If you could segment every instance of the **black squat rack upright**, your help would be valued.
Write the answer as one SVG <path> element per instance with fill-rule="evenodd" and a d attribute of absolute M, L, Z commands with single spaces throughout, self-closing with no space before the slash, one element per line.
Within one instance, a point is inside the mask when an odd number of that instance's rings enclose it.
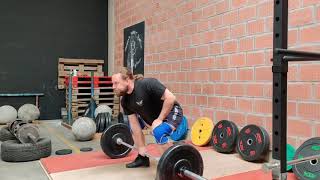
<path fill-rule="evenodd" d="M 272 151 L 272 157 L 274 161 L 280 163 L 280 169 L 272 169 L 272 175 L 273 179 L 287 179 L 286 168 L 287 164 L 286 160 L 287 128 L 287 84 L 288 62 L 291 61 L 320 61 L 320 53 L 307 52 L 301 51 L 288 50 L 288 0 L 274 0 L 274 14 L 273 41 L 273 64 L 272 68 L 273 76 L 273 105 L 272 118 L 273 122 L 272 127 L 273 130 L 272 135 L 273 140 Z"/>

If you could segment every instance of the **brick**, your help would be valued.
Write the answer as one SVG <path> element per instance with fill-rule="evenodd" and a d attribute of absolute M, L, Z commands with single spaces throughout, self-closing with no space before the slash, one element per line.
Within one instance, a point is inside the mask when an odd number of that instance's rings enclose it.
<path fill-rule="evenodd" d="M 287 114 L 289 117 L 292 116 L 296 116 L 297 115 L 296 111 L 297 113 L 297 103 L 294 101 L 288 101 L 287 106 Z"/>
<path fill-rule="evenodd" d="M 241 53 L 237 54 L 232 54 L 230 58 L 229 67 L 241 67 L 246 65 L 246 55 L 244 53 Z"/>
<path fill-rule="evenodd" d="M 291 10 L 300 8 L 302 6 L 301 1 L 302 0 L 290 0 L 288 4 L 288 9 Z"/>
<path fill-rule="evenodd" d="M 215 55 L 223 53 L 222 52 L 222 47 L 221 43 L 213 43 L 215 44 L 210 44 L 209 47 L 209 54 L 211 55 Z"/>
<path fill-rule="evenodd" d="M 195 72 L 196 71 L 189 73 L 188 76 L 188 80 L 191 81 L 200 82 L 198 81 L 202 82 L 210 80 L 209 79 L 209 72 L 205 71 L 199 71 Z"/>
<path fill-rule="evenodd" d="M 228 119 L 228 112 L 224 111 L 216 111 L 215 118 L 215 120 L 219 121 L 224 119 Z"/>
<path fill-rule="evenodd" d="M 256 67 L 255 70 L 255 79 L 258 81 L 271 81 L 272 79 L 272 72 L 271 67 Z"/>
<path fill-rule="evenodd" d="M 230 95 L 233 96 L 244 96 L 245 94 L 245 85 L 241 84 L 231 84 L 230 87 Z"/>
<path fill-rule="evenodd" d="M 235 109 L 236 103 L 235 98 L 226 97 L 222 97 L 220 98 L 221 102 L 221 108 L 228 109 L 226 110 L 231 110 Z"/>
<path fill-rule="evenodd" d="M 229 57 L 230 56 L 216 56 L 215 63 L 215 67 L 220 68 L 224 68 L 228 67 Z"/>
<path fill-rule="evenodd" d="M 246 35 L 246 25 L 244 24 L 239 24 L 237 25 L 231 26 L 231 38 L 236 38 L 241 37 L 245 35 Z"/>
<path fill-rule="evenodd" d="M 211 5 L 209 6 L 208 6 L 204 8 L 203 9 L 203 17 L 206 18 L 211 17 L 209 16 L 214 16 L 216 13 L 216 5 Z"/>
<path fill-rule="evenodd" d="M 192 107 L 191 110 L 192 117 L 196 118 L 200 117 L 201 112 L 200 107 Z"/>
<path fill-rule="evenodd" d="M 186 51 L 186 58 L 190 59 L 191 58 L 196 57 L 196 48 L 187 48 Z"/>
<path fill-rule="evenodd" d="M 200 116 L 204 117 L 203 116 L 210 118 L 212 120 L 214 120 L 214 116 L 215 110 L 214 110 L 210 108 L 203 108 L 201 109 L 203 114 Z"/>
<path fill-rule="evenodd" d="M 273 87 L 271 82 L 269 83 L 264 83 L 263 88 L 263 96 L 265 97 L 272 98 L 273 91 L 272 93 L 273 89 Z"/>
<path fill-rule="evenodd" d="M 220 81 L 221 79 L 221 71 L 219 70 L 213 70 L 208 73 L 210 73 L 209 76 L 209 81 Z"/>
<path fill-rule="evenodd" d="M 319 0 L 303 0 L 302 3 L 303 3 L 303 7 L 313 5 L 318 5 L 319 4 Z"/>
<path fill-rule="evenodd" d="M 179 82 L 185 82 L 186 80 L 186 76 L 187 78 L 186 72 L 175 72 L 177 73 L 173 73 L 176 75 L 175 80 Z"/>
<path fill-rule="evenodd" d="M 210 31 L 208 32 L 203 32 L 201 38 L 202 36 L 201 40 L 202 44 L 207 44 L 211 42 L 214 42 L 215 41 L 214 37 L 215 39 L 215 31 Z"/>
<path fill-rule="evenodd" d="M 196 96 L 196 105 L 199 106 L 208 106 L 208 100 L 207 96 Z"/>
<path fill-rule="evenodd" d="M 248 66 L 252 66 L 264 64 L 264 52 L 255 52 L 251 53 L 247 53 L 247 61 L 246 61 Z"/>
<path fill-rule="evenodd" d="M 208 69 L 208 67 L 212 67 L 214 63 L 214 61 L 213 60 L 208 58 L 209 59 L 201 59 L 193 60 L 191 63 L 191 69 L 197 70 L 200 69 Z"/>
<path fill-rule="evenodd" d="M 319 23 L 320 21 L 320 6 L 319 6 L 316 11 L 316 18 Z"/>
<path fill-rule="evenodd" d="M 243 127 L 245 124 L 245 115 L 243 113 L 233 112 L 229 112 L 229 119 L 227 119 L 233 122 L 239 127 Z"/>
<path fill-rule="evenodd" d="M 186 104 L 189 105 L 194 105 L 196 103 L 195 96 L 191 95 L 187 95 L 186 98 Z"/>
<path fill-rule="evenodd" d="M 220 98 L 216 97 L 208 97 L 208 106 L 212 108 L 215 108 L 220 107 Z"/>
<path fill-rule="evenodd" d="M 202 44 L 201 43 L 201 36 L 200 35 L 202 34 L 198 33 L 197 34 L 193 34 L 192 37 L 192 45 L 194 46 Z"/>
<path fill-rule="evenodd" d="M 237 98 L 237 108 L 239 111 L 246 112 L 252 112 L 253 108 L 253 103 L 252 99 Z"/>
<path fill-rule="evenodd" d="M 190 37 L 185 37 L 181 38 L 181 46 L 182 48 L 189 47 L 190 47 L 192 40 Z"/>
<path fill-rule="evenodd" d="M 288 76 L 287 74 L 288 80 L 289 81 L 296 81 L 298 80 L 297 75 L 298 75 L 297 71 L 298 73 L 298 69 L 297 65 L 295 65 L 291 64 L 290 66 L 289 64 L 288 72 Z"/>
<path fill-rule="evenodd" d="M 192 12 L 192 21 L 194 22 L 199 21 L 202 17 L 202 9 L 199 10 L 193 11 Z"/>
<path fill-rule="evenodd" d="M 201 94 L 201 84 L 199 83 L 192 83 L 191 86 L 191 94 Z"/>
<path fill-rule="evenodd" d="M 224 28 L 220 28 L 216 30 L 215 35 L 216 35 L 215 38 L 216 41 L 221 41 L 226 39 L 230 37 L 230 28 L 228 27 L 222 27 Z"/>
<path fill-rule="evenodd" d="M 220 26 L 222 25 L 223 21 L 222 15 L 217 15 L 213 17 L 212 17 L 209 19 L 211 27 L 215 29 Z"/>
<path fill-rule="evenodd" d="M 298 38 L 298 30 L 290 30 L 288 33 L 288 45 L 290 46 L 291 44 L 291 46 L 295 44 L 297 44 Z"/>
<path fill-rule="evenodd" d="M 320 65 L 318 64 L 305 64 L 300 66 L 300 79 L 303 81 L 319 81 L 320 79 L 320 70 L 319 72 Z"/>
<path fill-rule="evenodd" d="M 239 21 L 238 12 L 236 11 L 230 11 L 232 12 L 228 12 L 222 15 L 222 24 L 225 26 L 235 24 Z"/>
<path fill-rule="evenodd" d="M 265 32 L 265 21 L 262 19 L 257 19 L 259 20 L 254 20 L 247 23 L 247 30 L 249 35 L 254 34 L 262 33 Z"/>
<path fill-rule="evenodd" d="M 228 70 L 224 70 L 221 72 L 222 76 L 222 80 L 225 81 L 232 81 L 236 80 L 236 69 L 226 69 Z"/>
<path fill-rule="evenodd" d="M 182 61 L 181 64 L 181 70 L 186 71 L 186 70 L 190 70 L 191 68 L 191 61 L 189 60 L 184 60 L 186 61 Z"/>
<path fill-rule="evenodd" d="M 293 84 L 288 84 L 288 89 L 287 93 L 288 99 L 294 100 L 309 99 L 311 98 L 312 94 L 312 84 L 300 83 L 295 83 Z"/>
<path fill-rule="evenodd" d="M 247 0 L 232 0 L 231 3 L 231 8 L 234 9 L 242 7 L 247 5 Z"/>
<path fill-rule="evenodd" d="M 230 6 L 229 4 L 229 0 L 223 0 L 221 1 L 216 4 L 215 3 L 216 9 L 216 13 L 218 14 L 223 13 L 229 11 Z"/>
<path fill-rule="evenodd" d="M 319 112 L 320 106 L 320 104 L 312 103 L 299 103 L 298 106 L 298 116 L 305 118 L 307 118 L 315 120 L 319 120 L 320 116 L 320 110 Z"/>
<path fill-rule="evenodd" d="M 302 43 L 319 42 L 320 40 L 320 36 L 318 36 L 318 35 L 320 31 L 320 25 L 318 25 L 316 26 L 308 27 L 301 30 L 300 31 L 300 35 L 301 43 Z"/>
<path fill-rule="evenodd" d="M 313 92 L 315 93 L 314 97 L 318 99 L 320 99 L 320 84 L 318 84 L 314 85 L 314 86 L 313 90 L 314 88 Z"/>
<path fill-rule="evenodd" d="M 270 100 L 254 100 L 254 112 L 261 113 L 265 113 L 269 114 L 272 113 L 272 101 Z"/>
<path fill-rule="evenodd" d="M 289 14 L 288 23 L 289 27 L 294 27 L 306 25 L 312 23 L 313 19 L 313 9 L 312 7 L 308 7 L 308 8 L 299 9 L 291 12 Z"/>
<path fill-rule="evenodd" d="M 253 37 L 248 37 L 240 39 L 239 44 L 239 51 L 248 51 L 253 50 L 254 46 L 254 41 Z"/>
<path fill-rule="evenodd" d="M 229 85 L 227 84 L 219 84 L 221 83 L 215 85 L 215 94 L 218 95 L 222 95 L 226 96 L 229 95 Z"/>
<path fill-rule="evenodd" d="M 261 116 L 252 114 L 248 114 L 246 118 L 247 122 L 247 124 L 252 124 L 257 125 L 261 127 L 264 127 L 265 121 L 265 120 L 264 116 Z"/>
<path fill-rule="evenodd" d="M 310 137 L 312 136 L 312 126 L 310 122 L 308 121 L 303 121 L 293 120 L 289 119 L 288 122 L 288 134 L 289 136 Z"/>
<path fill-rule="evenodd" d="M 273 1 L 266 1 L 266 2 L 259 4 L 257 8 L 257 14 L 259 17 L 263 17 L 272 16 L 274 11 L 273 8 L 274 6 Z"/>
<path fill-rule="evenodd" d="M 262 97 L 263 95 L 263 84 L 247 84 L 247 89 L 246 91 L 248 96 L 258 97 Z"/>
<path fill-rule="evenodd" d="M 252 19 L 256 17 L 256 6 L 251 6 L 253 7 L 247 7 L 239 9 L 239 22 L 247 21 L 248 20 Z"/>
<path fill-rule="evenodd" d="M 197 57 L 201 57 L 208 56 L 209 52 L 209 46 L 207 45 L 203 46 L 201 46 L 197 48 Z"/>
<path fill-rule="evenodd" d="M 272 48 L 273 44 L 273 35 L 271 34 L 266 34 L 264 35 L 255 37 L 255 49 L 259 49 Z"/>
<path fill-rule="evenodd" d="M 318 138 L 320 135 L 320 124 L 317 124 L 316 127 L 315 131 L 317 132 L 315 133 Z"/>
<path fill-rule="evenodd" d="M 225 41 L 223 44 L 223 52 L 225 53 L 229 53 L 236 52 L 238 47 L 237 42 L 238 41 L 232 40 L 230 41 Z"/>
<path fill-rule="evenodd" d="M 210 22 L 208 21 L 202 21 L 198 23 L 197 24 L 197 32 L 207 31 L 210 27 Z"/>
<path fill-rule="evenodd" d="M 202 91 L 201 91 L 203 95 L 214 95 L 215 89 L 215 84 L 202 84 L 201 89 L 202 87 Z"/>
<path fill-rule="evenodd" d="M 199 7 L 204 5 L 208 3 L 210 1 L 208 0 L 196 0 L 196 6 Z"/>
<path fill-rule="evenodd" d="M 252 81 L 254 78 L 253 68 L 239 68 L 237 71 L 237 80 L 242 81 Z"/>

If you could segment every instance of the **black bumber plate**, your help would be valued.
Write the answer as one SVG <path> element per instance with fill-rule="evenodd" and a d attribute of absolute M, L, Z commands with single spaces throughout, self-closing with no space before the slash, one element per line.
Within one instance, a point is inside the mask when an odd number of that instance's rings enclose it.
<path fill-rule="evenodd" d="M 249 161 L 254 161 L 263 160 L 268 152 L 270 141 L 269 135 L 265 129 L 256 125 L 251 124 L 244 127 L 240 132 L 237 139 L 237 151 L 244 160 Z"/>
<path fill-rule="evenodd" d="M 313 160 L 312 160 L 304 162 L 299 164 L 293 165 L 293 171 L 294 173 L 299 179 L 304 180 L 308 180 L 312 179 L 316 180 L 320 179 L 320 159 L 316 160 L 317 159 Z M 305 158 L 310 156 L 319 155 L 320 153 L 320 137 L 316 137 L 308 140 L 303 143 L 297 150 L 295 154 L 294 159 L 298 159 Z"/>
<path fill-rule="evenodd" d="M 201 176 L 202 176 L 203 172 L 203 161 L 201 156 L 197 149 L 196 149 L 192 146 L 187 144 L 177 143 L 166 150 L 161 157 L 158 163 L 157 170 L 157 180 L 178 180 L 187 179 L 178 174 L 181 172 L 179 170 L 183 167 L 188 170 L 192 172 Z"/>
<path fill-rule="evenodd" d="M 134 143 L 130 130 L 127 125 L 120 123 L 116 124 L 114 124 L 110 126 L 103 132 L 100 140 L 100 144 L 102 149 L 105 154 L 111 158 L 121 158 L 126 156 L 131 150 L 131 148 L 129 148 L 123 145 L 118 145 L 116 141 L 117 138 L 120 138 L 125 142 L 131 145 L 135 144 Z"/>
<path fill-rule="evenodd" d="M 236 124 L 231 121 L 225 120 L 220 120 L 215 126 L 212 133 L 212 144 L 214 149 L 219 152 L 224 153 L 228 153 L 233 152 L 236 145 L 236 142 L 239 131 L 236 125 Z"/>

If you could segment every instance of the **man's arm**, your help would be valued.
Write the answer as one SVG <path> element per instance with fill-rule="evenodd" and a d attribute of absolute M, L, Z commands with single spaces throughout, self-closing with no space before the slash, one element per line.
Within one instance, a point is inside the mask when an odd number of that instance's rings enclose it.
<path fill-rule="evenodd" d="M 162 122 L 167 116 L 170 112 L 173 106 L 175 101 L 176 101 L 176 97 L 167 89 L 165 89 L 165 91 L 162 97 L 160 98 L 165 101 L 164 102 L 162 108 L 162 109 L 157 119 L 156 118 L 152 124 L 152 129 L 153 129 L 162 123 Z"/>

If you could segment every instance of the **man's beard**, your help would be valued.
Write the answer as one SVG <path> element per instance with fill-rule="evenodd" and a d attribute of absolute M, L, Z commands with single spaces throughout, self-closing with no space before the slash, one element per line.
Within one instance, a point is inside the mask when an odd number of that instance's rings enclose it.
<path fill-rule="evenodd" d="M 128 90 L 128 87 L 127 87 L 122 91 L 115 91 L 116 96 L 120 97 L 126 95 Z"/>

